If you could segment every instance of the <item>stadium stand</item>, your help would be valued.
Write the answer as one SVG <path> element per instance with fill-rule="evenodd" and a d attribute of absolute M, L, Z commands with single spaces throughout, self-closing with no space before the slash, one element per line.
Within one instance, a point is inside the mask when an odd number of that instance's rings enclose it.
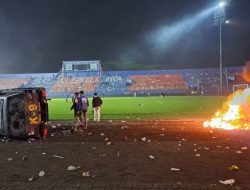
<path fill-rule="evenodd" d="M 28 84 L 28 83 L 30 79 L 28 78 L 23 78 L 7 79 L 2 79 L 1 77 L 1 82 L 0 89 L 14 88 L 23 87 L 27 84 Z"/>
<path fill-rule="evenodd" d="M 94 93 L 96 90 L 97 85 L 99 84 L 100 78 L 98 77 L 74 77 L 68 76 L 70 77 L 59 77 L 51 89 L 51 93 L 65 93 L 69 92 L 71 93 L 82 90 L 86 91 L 88 93 Z"/>
<path fill-rule="evenodd" d="M 135 92 L 139 94 L 159 94 L 163 91 L 166 95 L 175 94 L 193 94 L 214 95 L 218 94 L 220 82 L 219 72 L 219 68 L 207 68 L 203 69 L 192 69 L 170 70 L 152 70 L 130 71 L 104 71 L 100 72 L 100 70 L 76 71 L 72 71 L 53 73 L 27 74 L 0 74 L 1 83 L 0 84 L 0 89 L 8 88 L 27 87 L 46 87 L 48 97 L 68 97 L 76 91 L 83 90 L 85 91 L 87 95 L 92 95 L 95 90 L 98 94 L 106 96 L 122 96 L 131 95 Z M 233 85 L 240 84 L 248 84 L 242 77 L 242 67 L 230 67 L 228 68 L 224 68 L 223 73 L 223 84 L 227 92 L 232 92 Z"/>
<path fill-rule="evenodd" d="M 148 93 L 149 90 L 151 94 L 155 92 L 155 91 L 159 93 L 159 91 L 164 91 L 164 93 L 171 94 L 176 94 L 180 93 L 183 94 L 185 93 L 187 88 L 186 87 L 185 82 L 182 76 L 183 75 L 166 74 L 168 75 L 138 75 L 128 76 L 130 77 L 128 78 L 132 80 L 132 84 L 129 88 L 129 92 L 143 92 Z"/>

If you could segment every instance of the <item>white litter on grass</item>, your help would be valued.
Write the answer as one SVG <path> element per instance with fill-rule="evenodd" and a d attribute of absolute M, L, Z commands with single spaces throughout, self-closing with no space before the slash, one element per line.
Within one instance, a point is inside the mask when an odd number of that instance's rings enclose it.
<path fill-rule="evenodd" d="M 51 126 L 53 130 L 54 129 L 58 127 L 54 125 L 53 125 Z"/>
<path fill-rule="evenodd" d="M 28 179 L 29 182 L 33 181 L 33 176 L 29 178 Z"/>
<path fill-rule="evenodd" d="M 227 185 L 232 185 L 236 182 L 235 181 L 234 179 L 229 179 L 227 180 L 223 180 L 225 181 L 220 180 L 219 182 L 222 184 Z"/>
<path fill-rule="evenodd" d="M 236 151 L 237 154 L 241 154 L 243 152 L 241 151 Z"/>
<path fill-rule="evenodd" d="M 106 146 L 107 145 L 111 145 L 111 142 L 107 142 Z"/>
<path fill-rule="evenodd" d="M 130 127 L 126 126 L 121 126 L 122 131 L 124 129 L 128 129 Z"/>
<path fill-rule="evenodd" d="M 53 155 L 53 157 L 57 158 L 64 159 L 64 157 L 57 155 Z"/>
<path fill-rule="evenodd" d="M 174 171 L 180 171 L 180 169 L 178 168 L 172 168 L 169 170 Z"/>
<path fill-rule="evenodd" d="M 196 157 L 200 157 L 200 154 L 195 154 Z"/>
<path fill-rule="evenodd" d="M 109 120 L 109 122 L 114 122 L 111 120 Z"/>
<path fill-rule="evenodd" d="M 142 137 L 141 140 L 144 142 L 147 140 L 146 137 Z"/>
<path fill-rule="evenodd" d="M 77 166 L 77 167 L 70 165 L 72 166 L 68 166 L 67 170 L 70 171 L 72 171 L 80 168 L 82 166 Z"/>
<path fill-rule="evenodd" d="M 245 150 L 249 149 L 245 146 L 246 147 L 241 147 L 241 150 Z"/>
<path fill-rule="evenodd" d="M 107 141 L 110 139 L 108 138 L 103 139 L 106 141 Z"/>
<path fill-rule="evenodd" d="M 101 133 L 100 136 L 105 136 L 105 134 L 103 133 Z"/>
<path fill-rule="evenodd" d="M 151 159 L 155 159 L 155 156 L 151 155 L 149 155 L 150 160 Z"/>
<path fill-rule="evenodd" d="M 100 154 L 99 157 L 105 157 L 107 155 L 105 154 Z"/>
<path fill-rule="evenodd" d="M 13 161 L 13 158 L 11 157 L 7 159 L 9 160 L 7 161 Z"/>
<path fill-rule="evenodd" d="M 45 172 L 44 171 L 40 171 L 39 173 L 39 177 L 43 177 L 45 174 Z"/>
<path fill-rule="evenodd" d="M 83 172 L 82 175 L 84 177 L 90 177 L 90 176 L 89 172 Z"/>

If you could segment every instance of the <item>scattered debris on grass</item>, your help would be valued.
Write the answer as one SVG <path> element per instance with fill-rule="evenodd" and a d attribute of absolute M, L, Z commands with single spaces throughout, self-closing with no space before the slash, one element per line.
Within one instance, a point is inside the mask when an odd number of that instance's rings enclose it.
<path fill-rule="evenodd" d="M 68 166 L 67 170 L 70 171 L 76 170 L 80 168 L 82 166 L 78 166 L 76 167 L 71 165 L 69 166 Z"/>
<path fill-rule="evenodd" d="M 234 179 L 229 179 L 228 180 L 224 180 L 224 181 L 222 180 L 218 181 L 222 184 L 227 185 L 232 185 L 236 182 L 235 181 Z"/>
<path fill-rule="evenodd" d="M 155 159 L 155 156 L 151 155 L 149 155 L 150 160 L 151 159 Z"/>
<path fill-rule="evenodd" d="M 34 180 L 33 176 L 27 179 L 29 180 L 27 181 L 32 182 Z"/>
<path fill-rule="evenodd" d="M 64 159 L 64 157 L 57 155 L 53 155 L 53 157 L 57 158 Z"/>
<path fill-rule="evenodd" d="M 180 169 L 178 168 L 172 168 L 169 170 L 174 171 L 180 171 Z"/>
<path fill-rule="evenodd" d="M 229 171 L 238 170 L 239 170 L 239 167 L 236 165 L 231 165 L 233 166 L 229 166 L 228 169 Z"/>
<path fill-rule="evenodd" d="M 82 175 L 84 177 L 90 177 L 90 176 L 89 172 L 83 172 Z"/>
<path fill-rule="evenodd" d="M 39 177 L 43 177 L 45 174 L 45 172 L 44 171 L 40 171 L 39 173 Z"/>
<path fill-rule="evenodd" d="M 130 127 L 126 126 L 121 126 L 122 131 L 124 129 L 128 129 Z"/>
<path fill-rule="evenodd" d="M 146 137 L 142 137 L 141 140 L 144 142 L 147 140 Z"/>

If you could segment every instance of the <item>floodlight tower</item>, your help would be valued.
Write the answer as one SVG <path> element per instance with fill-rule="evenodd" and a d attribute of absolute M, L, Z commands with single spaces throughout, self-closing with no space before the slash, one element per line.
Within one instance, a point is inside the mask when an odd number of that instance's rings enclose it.
<path fill-rule="evenodd" d="M 221 95 L 223 92 L 223 75 L 222 62 L 223 64 L 222 55 L 223 54 L 222 47 L 222 25 L 226 23 L 225 14 L 225 10 L 226 2 L 224 1 L 220 1 L 219 5 L 216 10 L 214 14 L 214 24 L 218 26 L 219 26 L 219 48 L 220 46 L 219 54 L 220 56 L 219 61 L 220 71 L 219 69 L 220 77 L 220 89 L 219 91 Z"/>

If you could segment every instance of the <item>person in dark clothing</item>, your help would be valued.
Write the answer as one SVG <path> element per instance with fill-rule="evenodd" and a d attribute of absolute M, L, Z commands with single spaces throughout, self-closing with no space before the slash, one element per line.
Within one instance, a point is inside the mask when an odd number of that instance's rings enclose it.
<path fill-rule="evenodd" d="M 87 113 L 89 105 L 88 97 L 84 95 L 84 91 L 80 91 L 80 103 L 81 113 L 82 115 L 84 120 L 81 121 L 85 123 L 82 124 L 86 127 L 84 128 L 87 129 L 88 122 Z"/>
<path fill-rule="evenodd" d="M 77 127 L 77 126 L 81 125 L 81 119 L 82 121 L 81 112 L 81 106 L 79 102 L 80 102 L 80 97 L 78 92 L 75 92 L 75 95 L 72 99 L 73 105 L 72 103 L 71 110 L 75 109 L 74 110 L 74 116 L 76 120 L 76 122 L 75 126 Z"/>
<path fill-rule="evenodd" d="M 100 121 L 101 115 L 101 110 L 102 100 L 98 95 L 97 97 L 97 93 L 95 91 L 92 102 L 92 106 L 94 110 L 94 121 L 98 122 L 97 123 L 97 125 Z"/>

